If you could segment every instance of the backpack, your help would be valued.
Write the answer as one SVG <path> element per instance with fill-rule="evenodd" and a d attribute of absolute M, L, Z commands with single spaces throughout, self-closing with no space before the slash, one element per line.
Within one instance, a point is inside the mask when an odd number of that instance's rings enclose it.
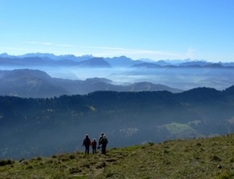
<path fill-rule="evenodd" d="M 101 143 L 102 145 L 106 145 L 108 143 L 107 138 L 103 137 L 105 138 L 102 138 Z"/>

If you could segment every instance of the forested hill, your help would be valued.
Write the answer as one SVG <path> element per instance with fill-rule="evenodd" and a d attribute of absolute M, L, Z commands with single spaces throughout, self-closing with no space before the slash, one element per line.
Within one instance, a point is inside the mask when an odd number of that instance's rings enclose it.
<path fill-rule="evenodd" d="M 186 138 L 203 137 L 230 133 L 234 132 L 234 86 L 223 91 L 219 91 L 211 88 L 198 88 L 183 92 L 174 94 L 166 91 L 152 92 L 96 92 L 85 95 L 64 96 L 52 98 L 23 98 L 3 96 L 0 97 L 0 124 L 1 128 L 0 133 L 0 158 L 26 158 L 39 155 L 44 156 L 62 152 L 71 151 L 83 150 L 81 143 L 84 136 L 87 132 L 91 138 L 98 138 L 101 132 L 105 132 L 110 142 L 108 147 L 118 147 L 144 143 L 145 142 L 159 142 L 171 139 L 180 138 Z"/>

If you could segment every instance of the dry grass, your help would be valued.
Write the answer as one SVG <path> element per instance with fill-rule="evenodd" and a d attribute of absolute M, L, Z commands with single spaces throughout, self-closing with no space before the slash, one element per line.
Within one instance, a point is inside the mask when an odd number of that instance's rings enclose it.
<path fill-rule="evenodd" d="M 56 155 L 45 158 L 38 157 L 30 160 L 14 161 L 0 161 L 0 178 L 9 179 L 90 179 L 94 178 L 101 179 L 106 178 L 110 179 L 114 178 L 125 179 L 133 179 L 137 178 L 148 179 L 153 179 L 157 178 L 162 179 L 206 179 L 210 178 L 219 179 L 229 179 L 234 178 L 234 135 L 227 135 L 229 136 L 216 137 L 205 139 L 184 140 L 168 141 L 161 144 L 155 144 L 151 143 L 144 145 L 136 146 L 132 146 L 124 148 L 117 148 L 109 150 L 106 156 L 99 153 L 95 155 L 92 154 L 88 155 L 79 152 L 66 154 Z"/>

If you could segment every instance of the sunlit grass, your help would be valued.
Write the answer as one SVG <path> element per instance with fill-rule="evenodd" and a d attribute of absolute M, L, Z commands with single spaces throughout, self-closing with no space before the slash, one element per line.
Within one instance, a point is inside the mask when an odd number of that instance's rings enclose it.
<path fill-rule="evenodd" d="M 20 179 L 39 179 L 54 178 L 58 179 L 62 178 L 83 179 L 95 178 L 99 179 L 108 178 L 143 178 L 147 179 L 154 178 L 176 178 L 181 179 L 194 178 L 205 179 L 209 178 L 220 179 L 229 179 L 234 178 L 234 135 L 227 135 L 229 136 L 216 137 L 204 139 L 202 138 L 191 140 L 177 140 L 167 141 L 160 144 L 148 143 L 143 145 L 124 147 L 126 148 L 114 148 L 108 151 L 107 155 L 103 155 L 99 153 L 87 155 L 81 152 L 77 152 L 64 154 L 55 155 L 45 158 L 37 157 L 27 160 L 14 161 L 10 160 L 4 160 L 0 161 L 0 178 L 6 178 L 11 179 L 15 178 Z"/>

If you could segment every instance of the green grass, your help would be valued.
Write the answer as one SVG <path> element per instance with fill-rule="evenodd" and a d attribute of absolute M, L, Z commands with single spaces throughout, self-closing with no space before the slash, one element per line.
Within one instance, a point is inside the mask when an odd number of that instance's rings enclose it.
<path fill-rule="evenodd" d="M 99 179 L 107 178 L 132 179 L 138 178 L 145 179 L 198 179 L 207 179 L 211 178 L 218 179 L 234 179 L 234 135 L 230 135 L 226 136 L 216 137 L 204 139 L 203 138 L 191 140 L 179 140 L 169 141 L 159 144 L 150 143 L 142 145 L 122 148 L 114 148 L 108 151 L 107 155 L 95 154 L 86 155 L 82 152 L 78 152 L 56 155 L 49 157 L 36 157 L 32 159 L 16 161 L 6 160 L 0 161 L 0 178 L 9 179 L 88 179 L 92 178 Z"/>

